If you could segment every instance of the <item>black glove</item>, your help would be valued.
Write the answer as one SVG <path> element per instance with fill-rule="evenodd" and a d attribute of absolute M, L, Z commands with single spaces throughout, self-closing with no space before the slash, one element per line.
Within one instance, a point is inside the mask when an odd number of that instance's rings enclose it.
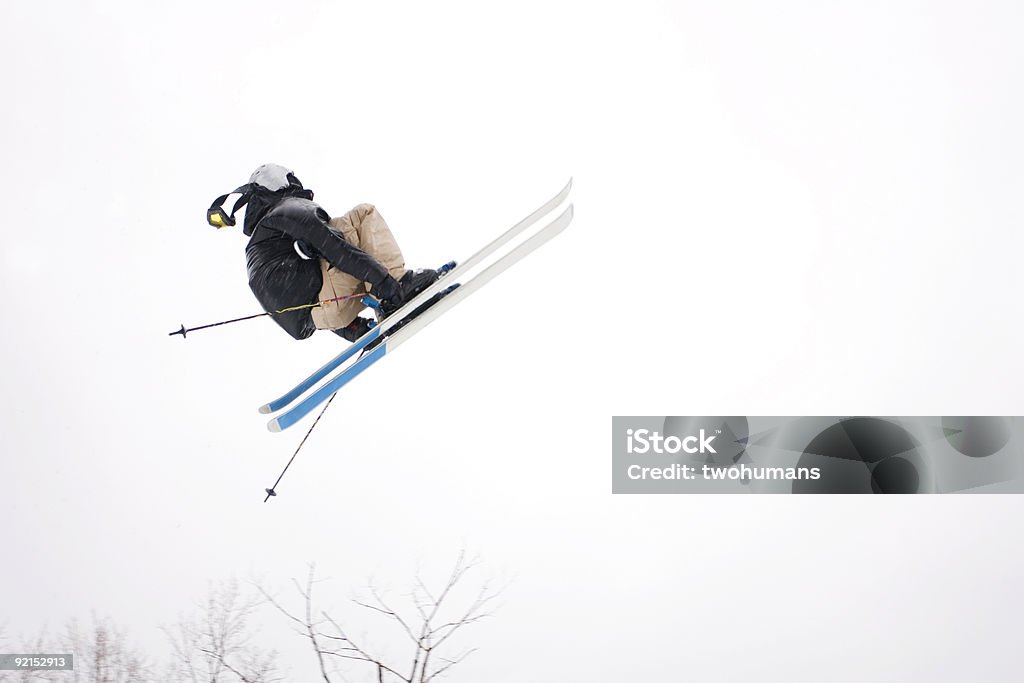
<path fill-rule="evenodd" d="M 370 293 L 376 298 L 383 303 L 387 303 L 389 308 L 395 309 L 403 304 L 402 289 L 398 281 L 389 274 L 384 279 L 377 283 L 371 288 Z"/>

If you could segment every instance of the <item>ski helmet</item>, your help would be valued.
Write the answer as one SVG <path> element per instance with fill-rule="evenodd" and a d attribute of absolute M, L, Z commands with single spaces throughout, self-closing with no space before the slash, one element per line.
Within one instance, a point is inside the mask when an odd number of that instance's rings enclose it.
<path fill-rule="evenodd" d="M 292 181 L 301 188 L 301 183 L 295 177 L 293 171 L 278 164 L 268 163 L 260 166 L 251 174 L 249 182 L 271 191 L 276 192 L 292 185 Z"/>

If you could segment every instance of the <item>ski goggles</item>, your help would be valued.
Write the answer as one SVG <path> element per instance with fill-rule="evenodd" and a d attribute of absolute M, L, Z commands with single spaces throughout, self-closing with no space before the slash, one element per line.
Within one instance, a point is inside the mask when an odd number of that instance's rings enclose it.
<path fill-rule="evenodd" d="M 238 210 L 248 202 L 251 197 L 253 189 L 253 184 L 249 183 L 216 198 L 207 210 L 207 220 L 210 225 L 219 229 L 235 225 L 236 221 L 234 215 Z M 230 214 L 224 209 L 223 204 L 233 194 L 242 194 L 232 208 Z"/>

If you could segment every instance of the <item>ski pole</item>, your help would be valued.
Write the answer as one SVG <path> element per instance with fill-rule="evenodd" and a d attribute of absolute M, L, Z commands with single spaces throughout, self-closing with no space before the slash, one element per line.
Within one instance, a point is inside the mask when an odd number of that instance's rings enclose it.
<path fill-rule="evenodd" d="M 266 495 L 264 503 L 268 501 L 271 497 L 277 497 L 276 487 L 280 482 L 300 451 L 336 395 L 335 392 L 326 403 L 313 423 L 301 441 L 293 454 L 275 482 L 272 487 L 265 489 Z"/>
<path fill-rule="evenodd" d="M 260 313 L 233 319 L 187 328 L 182 324 L 179 330 L 168 333 L 168 336 L 180 335 L 185 339 L 187 333 L 247 320 L 309 308 L 317 307 L 336 302 L 362 297 L 363 304 L 371 308 L 379 308 L 379 302 L 367 295 L 357 293 L 333 298 L 308 304 L 299 305 L 277 310 Z"/>

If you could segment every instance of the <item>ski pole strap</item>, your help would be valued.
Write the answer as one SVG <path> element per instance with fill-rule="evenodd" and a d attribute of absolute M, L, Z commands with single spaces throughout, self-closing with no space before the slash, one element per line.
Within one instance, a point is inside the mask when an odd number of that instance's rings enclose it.
<path fill-rule="evenodd" d="M 341 296 L 330 299 L 295 306 L 269 312 L 269 314 L 280 314 L 303 309 L 316 307 L 360 297 L 365 297 L 360 293 Z M 366 303 L 364 298 L 364 304 Z"/>

